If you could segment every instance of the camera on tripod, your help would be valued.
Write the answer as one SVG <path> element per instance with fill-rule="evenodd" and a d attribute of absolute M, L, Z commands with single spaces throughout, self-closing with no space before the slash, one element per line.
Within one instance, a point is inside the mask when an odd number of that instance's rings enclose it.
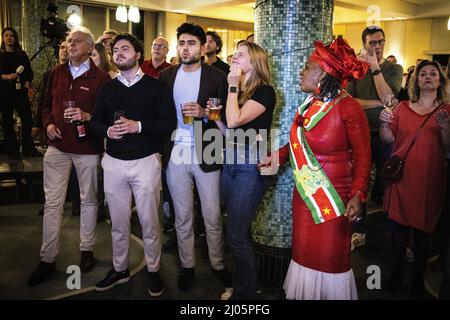
<path fill-rule="evenodd" d="M 46 19 L 41 19 L 40 27 L 40 31 L 42 35 L 49 39 L 53 47 L 56 48 L 61 41 L 65 39 L 66 35 L 69 30 L 64 20 L 57 17 L 57 6 L 53 4 L 49 4 L 47 10 L 51 15 Z"/>

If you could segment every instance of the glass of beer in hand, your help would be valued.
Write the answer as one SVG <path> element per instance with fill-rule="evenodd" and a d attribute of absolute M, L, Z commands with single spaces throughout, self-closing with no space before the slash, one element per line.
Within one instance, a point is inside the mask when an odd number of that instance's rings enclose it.
<path fill-rule="evenodd" d="M 215 121 L 220 119 L 220 115 L 222 107 L 221 102 L 222 101 L 218 98 L 209 98 L 209 112 L 208 119 L 211 120 Z"/>
<path fill-rule="evenodd" d="M 63 101 L 64 117 L 64 122 L 67 123 L 72 123 L 71 109 L 70 111 L 69 109 L 75 108 L 75 101 L 71 100 L 65 100 Z"/>
<path fill-rule="evenodd" d="M 186 124 L 193 124 L 194 118 L 193 116 L 187 115 L 185 114 L 184 109 L 185 105 L 187 105 L 190 103 L 181 103 L 181 108 L 183 116 L 183 123 Z"/>

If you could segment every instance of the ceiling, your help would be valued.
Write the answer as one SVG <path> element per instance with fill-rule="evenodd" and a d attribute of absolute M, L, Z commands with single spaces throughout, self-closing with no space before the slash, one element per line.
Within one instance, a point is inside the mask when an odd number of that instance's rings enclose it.
<path fill-rule="evenodd" d="M 405 19 L 418 18 L 450 16 L 450 0 L 336 0 L 335 4 L 334 23 L 344 23 L 363 22 L 373 15 L 374 11 L 379 9 L 381 20 Z M 191 15 L 221 19 L 248 22 L 253 22 L 254 9 L 255 1 L 237 0 L 124 0 L 89 0 L 87 2 L 109 4 L 122 4 L 124 1 L 126 5 L 136 4 L 142 9 L 163 11 L 167 11 Z"/>

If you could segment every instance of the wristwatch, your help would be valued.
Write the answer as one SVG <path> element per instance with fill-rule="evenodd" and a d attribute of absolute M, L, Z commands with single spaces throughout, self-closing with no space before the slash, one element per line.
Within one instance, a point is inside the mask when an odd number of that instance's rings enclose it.
<path fill-rule="evenodd" d="M 230 86 L 229 88 L 229 92 L 232 93 L 237 93 L 237 87 L 235 86 Z"/>
<path fill-rule="evenodd" d="M 374 71 L 372 71 L 372 75 L 375 76 L 381 73 L 381 71 L 382 70 L 378 69 Z"/>

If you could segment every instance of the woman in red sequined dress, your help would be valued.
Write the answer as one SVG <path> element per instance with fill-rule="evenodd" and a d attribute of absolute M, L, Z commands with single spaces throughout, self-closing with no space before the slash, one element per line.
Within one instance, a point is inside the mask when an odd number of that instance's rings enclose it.
<path fill-rule="evenodd" d="M 342 89 L 349 78 L 362 78 L 369 67 L 364 63 L 358 62 L 354 52 L 342 38 L 338 38 L 330 45 L 325 46 L 320 42 L 315 42 L 315 50 L 300 73 L 301 79 L 300 85 L 303 92 L 311 94 L 296 113 L 290 136 L 290 142 L 261 161 L 260 166 L 262 172 L 275 169 L 290 159 L 295 183 L 292 208 L 293 216 L 292 259 L 285 279 L 284 288 L 287 299 L 357 299 L 356 285 L 350 263 L 350 240 L 352 232 L 352 224 L 361 212 L 362 204 L 365 200 L 371 164 L 370 143 L 370 134 L 366 117 L 359 103 Z"/>

